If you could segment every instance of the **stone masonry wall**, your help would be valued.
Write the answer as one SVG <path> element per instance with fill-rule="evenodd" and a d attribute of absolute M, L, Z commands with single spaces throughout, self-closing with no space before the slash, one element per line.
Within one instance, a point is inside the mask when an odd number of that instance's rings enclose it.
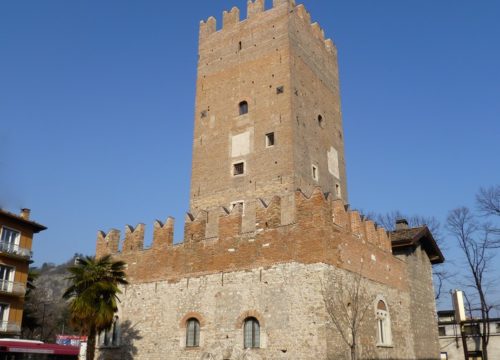
<path fill-rule="evenodd" d="M 403 258 L 408 265 L 408 279 L 410 291 L 410 309 L 413 337 L 415 340 L 415 354 L 417 358 L 426 359 L 439 352 L 438 328 L 434 295 L 435 296 L 432 279 L 432 267 L 428 255 L 419 245 L 413 252 L 400 255 L 398 257 Z"/>
<path fill-rule="evenodd" d="M 325 264 L 310 264 L 286 263 L 264 268 L 194 277 L 187 277 L 174 282 L 162 281 L 130 285 L 124 289 L 119 317 L 122 325 L 123 347 L 116 349 L 101 349 L 97 359 L 143 359 L 147 360 L 230 359 L 295 359 L 299 360 L 318 359 L 344 359 L 348 349 L 338 336 L 325 310 L 322 292 L 324 281 L 341 276 L 352 277 L 348 272 Z M 410 304 L 408 292 L 370 281 L 362 284 L 372 296 L 374 303 L 377 296 L 382 296 L 387 302 L 391 317 L 393 346 L 384 348 L 376 347 L 375 303 L 369 308 L 363 328 L 361 348 L 366 357 L 390 359 L 414 359 L 410 318 L 407 310 Z M 243 350 L 243 321 L 248 316 L 257 317 L 261 326 L 261 349 Z M 186 322 L 189 317 L 196 317 L 201 323 L 201 339 L 199 348 L 185 348 Z"/>

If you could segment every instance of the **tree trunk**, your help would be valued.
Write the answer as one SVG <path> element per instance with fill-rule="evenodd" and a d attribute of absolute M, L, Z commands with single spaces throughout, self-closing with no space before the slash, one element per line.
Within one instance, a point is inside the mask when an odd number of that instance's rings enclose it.
<path fill-rule="evenodd" d="M 357 360 L 356 347 L 356 346 L 354 343 L 350 348 L 351 360 Z"/>
<path fill-rule="evenodd" d="M 92 326 L 88 335 L 87 345 L 86 360 L 94 360 L 95 355 L 96 339 L 96 331 L 94 326 Z"/>

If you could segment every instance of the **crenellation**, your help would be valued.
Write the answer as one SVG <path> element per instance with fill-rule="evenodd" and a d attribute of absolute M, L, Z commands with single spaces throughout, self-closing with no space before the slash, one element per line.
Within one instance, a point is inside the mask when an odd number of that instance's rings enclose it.
<path fill-rule="evenodd" d="M 312 193 L 308 196 L 301 191 L 300 190 L 296 192 L 296 215 L 297 223 L 299 223 L 306 228 L 321 226 L 332 223 L 332 211 L 331 202 L 328 202 L 325 194 L 320 187 L 316 186 L 312 191 Z"/>
<path fill-rule="evenodd" d="M 211 16 L 205 21 L 200 21 L 199 35 L 199 39 L 201 40 L 207 37 L 216 32 L 217 21 L 215 17 Z"/>
<path fill-rule="evenodd" d="M 231 239 L 235 239 L 241 234 L 242 226 L 242 222 L 243 208 L 242 204 L 238 203 L 229 211 L 223 207 L 224 211 L 219 218 L 219 223 L 218 234 L 218 238 L 225 241 Z"/>
<path fill-rule="evenodd" d="M 240 21 L 240 12 L 239 8 L 235 7 L 233 7 L 229 12 L 224 10 L 223 15 L 223 29 L 229 29 L 237 25 Z"/>
<path fill-rule="evenodd" d="M 389 252 L 392 252 L 392 245 L 388 235 L 386 229 L 382 227 L 378 227 L 377 230 L 379 242 L 381 244 L 382 248 Z"/>
<path fill-rule="evenodd" d="M 285 5 L 287 5 L 289 10 L 292 10 L 296 5 L 295 0 L 273 0 L 273 8 L 276 8 Z"/>
<path fill-rule="evenodd" d="M 357 236 L 362 239 L 364 239 L 364 230 L 362 225 L 362 221 L 360 215 L 358 211 L 351 211 L 348 213 L 349 217 L 351 226 L 351 232 Z"/>
<path fill-rule="evenodd" d="M 261 13 L 265 11 L 265 4 L 264 0 L 248 0 L 247 5 L 247 16 L 249 19 L 254 17 L 256 15 Z"/>
<path fill-rule="evenodd" d="M 206 225 L 208 221 L 208 212 L 201 210 L 194 216 L 189 213 L 186 214 L 184 230 L 184 243 L 197 242 L 202 241 L 206 236 Z"/>
<path fill-rule="evenodd" d="M 336 56 L 337 54 L 337 50 L 335 45 L 332 39 L 326 39 L 325 42 L 325 46 L 328 52 L 329 52 Z"/>
<path fill-rule="evenodd" d="M 115 254 L 119 252 L 120 235 L 120 231 L 115 229 L 111 229 L 107 234 L 102 231 L 98 231 L 97 236 L 97 241 L 96 252 L 97 256 L 102 256 L 111 254 Z"/>
<path fill-rule="evenodd" d="M 311 29 L 314 36 L 318 39 L 323 42 L 325 41 L 325 35 L 323 30 L 319 24 L 320 23 L 315 22 L 311 24 Z"/>
<path fill-rule="evenodd" d="M 332 203 L 332 214 L 333 222 L 347 231 L 350 231 L 350 222 L 348 212 L 346 211 L 346 207 L 343 200 L 341 199 L 335 199 Z"/>
<path fill-rule="evenodd" d="M 308 24 L 311 24 L 311 16 L 303 4 L 299 4 L 295 9 L 296 14 Z"/>
<path fill-rule="evenodd" d="M 256 210 L 256 230 L 260 231 L 272 228 L 278 228 L 281 224 L 281 215 L 282 211 L 281 206 L 281 197 L 275 195 L 267 205 L 262 199 L 258 199 L 258 206 Z"/>
<path fill-rule="evenodd" d="M 153 239 L 152 248 L 161 248 L 171 246 L 173 245 L 174 229 L 174 225 L 175 219 L 172 217 L 168 217 L 165 224 L 158 220 L 155 221 L 153 227 Z"/>
<path fill-rule="evenodd" d="M 363 220 L 364 227 L 364 231 L 366 235 L 366 240 L 370 243 L 374 244 L 380 247 L 377 230 L 376 229 L 375 224 L 373 221 L 369 220 L 365 220 L 364 222 Z"/>
<path fill-rule="evenodd" d="M 145 225 L 141 223 L 134 227 L 128 224 L 125 228 L 125 238 L 123 242 L 123 246 L 122 251 L 124 253 L 131 252 L 144 249 L 144 241 Z"/>

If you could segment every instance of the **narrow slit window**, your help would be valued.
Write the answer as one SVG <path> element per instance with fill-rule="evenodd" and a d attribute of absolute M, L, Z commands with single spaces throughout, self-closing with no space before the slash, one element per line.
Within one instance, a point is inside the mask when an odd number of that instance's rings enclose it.
<path fill-rule="evenodd" d="M 312 178 L 317 181 L 318 179 L 318 167 L 314 165 L 312 165 Z"/>
<path fill-rule="evenodd" d="M 247 101 L 243 101 L 239 103 L 239 115 L 244 115 L 248 113 L 248 103 Z"/>
<path fill-rule="evenodd" d="M 266 147 L 271 147 L 275 145 L 275 139 L 274 132 L 266 134 Z"/>
<path fill-rule="evenodd" d="M 335 186 L 336 190 L 336 194 L 338 198 L 341 198 L 341 189 L 339 184 L 336 184 Z"/>
<path fill-rule="evenodd" d="M 238 48 L 240 52 L 242 49 L 242 43 L 240 40 L 239 43 Z"/>
<path fill-rule="evenodd" d="M 245 172 L 245 166 L 244 162 L 241 162 L 233 164 L 233 176 L 243 175 Z"/>

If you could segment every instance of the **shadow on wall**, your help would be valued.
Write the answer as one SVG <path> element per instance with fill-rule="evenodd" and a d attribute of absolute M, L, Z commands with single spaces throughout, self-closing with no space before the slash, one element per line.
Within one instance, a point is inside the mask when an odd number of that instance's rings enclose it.
<path fill-rule="evenodd" d="M 143 339 L 142 338 L 139 333 L 139 330 L 134 328 L 135 326 L 131 322 L 127 320 L 120 324 L 121 338 L 121 346 L 117 348 L 101 348 L 99 355 L 98 360 L 108 360 L 112 359 L 121 360 L 132 360 L 137 357 L 138 350 L 134 343 L 137 340 Z"/>

